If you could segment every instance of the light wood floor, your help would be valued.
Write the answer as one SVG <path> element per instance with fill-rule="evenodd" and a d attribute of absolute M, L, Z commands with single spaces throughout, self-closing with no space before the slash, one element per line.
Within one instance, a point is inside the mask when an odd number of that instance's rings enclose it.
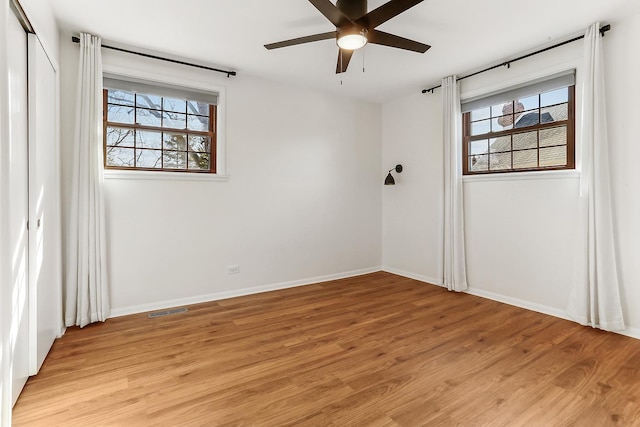
<path fill-rule="evenodd" d="M 640 425 L 640 340 L 595 330 L 551 317 L 465 294 L 450 293 L 441 288 L 382 272 L 363 276 L 268 293 L 190 306 L 188 312 L 149 320 L 144 314 L 111 319 L 103 324 L 68 330 L 64 337 L 56 342 L 38 377 L 30 379 L 13 412 L 15 425 L 72 426 L 122 425 L 129 426 L 253 425 L 258 426 L 421 426 L 459 425 L 468 426 L 581 426 Z"/>

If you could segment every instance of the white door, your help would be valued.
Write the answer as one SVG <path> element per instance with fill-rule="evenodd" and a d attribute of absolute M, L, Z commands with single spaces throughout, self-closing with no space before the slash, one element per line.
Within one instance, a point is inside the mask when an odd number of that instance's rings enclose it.
<path fill-rule="evenodd" d="M 58 159 L 56 115 L 57 114 L 56 71 L 35 34 L 28 34 L 29 127 L 29 271 L 30 353 L 29 365 L 31 375 L 37 374 L 55 339 L 61 331 L 61 260 L 59 200 Z"/>
<path fill-rule="evenodd" d="M 11 304 L 9 346 L 11 369 L 11 387 L 12 405 L 15 403 L 29 375 L 29 327 L 28 262 L 28 232 L 27 228 L 28 214 L 28 124 L 27 95 L 27 35 L 13 14 L 9 14 L 7 32 L 9 48 L 7 52 L 9 87 L 9 135 L 8 146 L 9 160 L 5 159 L 2 166 L 8 169 L 6 176 L 9 184 L 8 197 L 8 236 L 9 274 L 10 280 L 8 297 Z"/>

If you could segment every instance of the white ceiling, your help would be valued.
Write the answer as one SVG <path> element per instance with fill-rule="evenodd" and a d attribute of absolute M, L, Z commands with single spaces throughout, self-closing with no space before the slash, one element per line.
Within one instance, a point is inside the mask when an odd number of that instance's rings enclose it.
<path fill-rule="evenodd" d="M 78 34 L 81 30 L 100 35 L 106 44 L 126 45 L 229 69 L 245 74 L 306 88 L 321 90 L 345 96 L 377 102 L 382 102 L 402 96 L 440 82 L 443 76 L 463 73 L 513 57 L 522 53 L 580 33 L 592 22 L 611 23 L 615 32 L 615 22 L 625 16 L 640 13 L 640 0 L 539 0 L 533 1 L 481 0 L 426 0 L 380 26 L 381 30 L 431 45 L 431 49 L 422 54 L 375 45 L 369 45 L 355 53 L 346 74 L 335 76 L 337 48 L 333 39 L 269 51 L 264 48 L 263 44 L 334 30 L 333 26 L 306 0 L 49 0 L 62 29 Z M 387 0 L 369 0 L 369 11 L 383 4 Z"/>

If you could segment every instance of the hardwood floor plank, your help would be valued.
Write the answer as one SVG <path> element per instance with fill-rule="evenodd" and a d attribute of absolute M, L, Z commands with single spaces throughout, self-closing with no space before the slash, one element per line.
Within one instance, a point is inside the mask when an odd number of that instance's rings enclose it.
<path fill-rule="evenodd" d="M 449 292 L 444 289 L 380 271 L 362 276 L 190 306 L 187 312 L 151 319 L 144 314 L 116 318 L 81 329 L 70 327 L 65 336 L 56 341 L 38 376 L 29 380 L 13 412 L 15 426 L 175 426 L 242 426 L 467 426 L 572 426 L 640 425 L 640 340 L 582 327 L 574 323 L 469 295 Z"/>

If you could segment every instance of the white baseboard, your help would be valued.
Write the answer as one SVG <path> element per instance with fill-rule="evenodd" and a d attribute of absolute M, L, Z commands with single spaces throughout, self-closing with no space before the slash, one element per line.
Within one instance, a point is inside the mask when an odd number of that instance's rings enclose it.
<path fill-rule="evenodd" d="M 362 275 L 380 271 L 382 267 L 373 267 L 369 268 L 350 271 L 334 274 L 284 282 L 254 287 L 224 291 L 208 294 L 155 302 L 147 304 L 123 307 L 112 309 L 109 317 L 111 318 L 157 310 L 165 309 L 174 307 L 220 300 L 265 292 L 301 286 Z"/>
<path fill-rule="evenodd" d="M 471 287 L 464 292 L 469 294 L 507 304 L 548 315 L 567 320 L 573 321 L 564 310 L 539 304 L 516 298 L 506 296 L 475 288 Z M 441 281 L 424 276 L 388 267 L 382 267 L 384 271 L 431 284 L 442 286 Z M 640 339 L 640 328 L 628 327 L 623 331 L 613 331 L 616 333 L 636 339 Z"/>
<path fill-rule="evenodd" d="M 631 327 L 627 327 L 625 331 L 620 331 L 616 332 L 616 333 L 637 339 L 640 339 L 640 330 L 639 328 Z"/>
<path fill-rule="evenodd" d="M 437 279 L 405 271 L 391 267 L 383 266 L 381 271 L 383 271 L 401 276 L 424 282 L 430 284 L 439 286 L 443 286 L 442 279 Z"/>
<path fill-rule="evenodd" d="M 516 298 L 506 296 L 475 288 L 471 287 L 464 292 L 469 294 L 496 301 L 518 307 L 567 320 L 573 321 L 567 314 L 566 312 L 560 309 L 539 304 Z"/>
<path fill-rule="evenodd" d="M 469 288 L 466 292 L 470 294 L 493 300 L 526 309 L 530 310 L 575 322 L 564 310 L 558 308 L 546 306 L 515 298 L 505 296 L 482 290 L 474 288 Z M 612 332 L 637 339 L 640 339 L 640 329 L 632 327 L 628 327 L 623 331 L 610 331 Z"/>

